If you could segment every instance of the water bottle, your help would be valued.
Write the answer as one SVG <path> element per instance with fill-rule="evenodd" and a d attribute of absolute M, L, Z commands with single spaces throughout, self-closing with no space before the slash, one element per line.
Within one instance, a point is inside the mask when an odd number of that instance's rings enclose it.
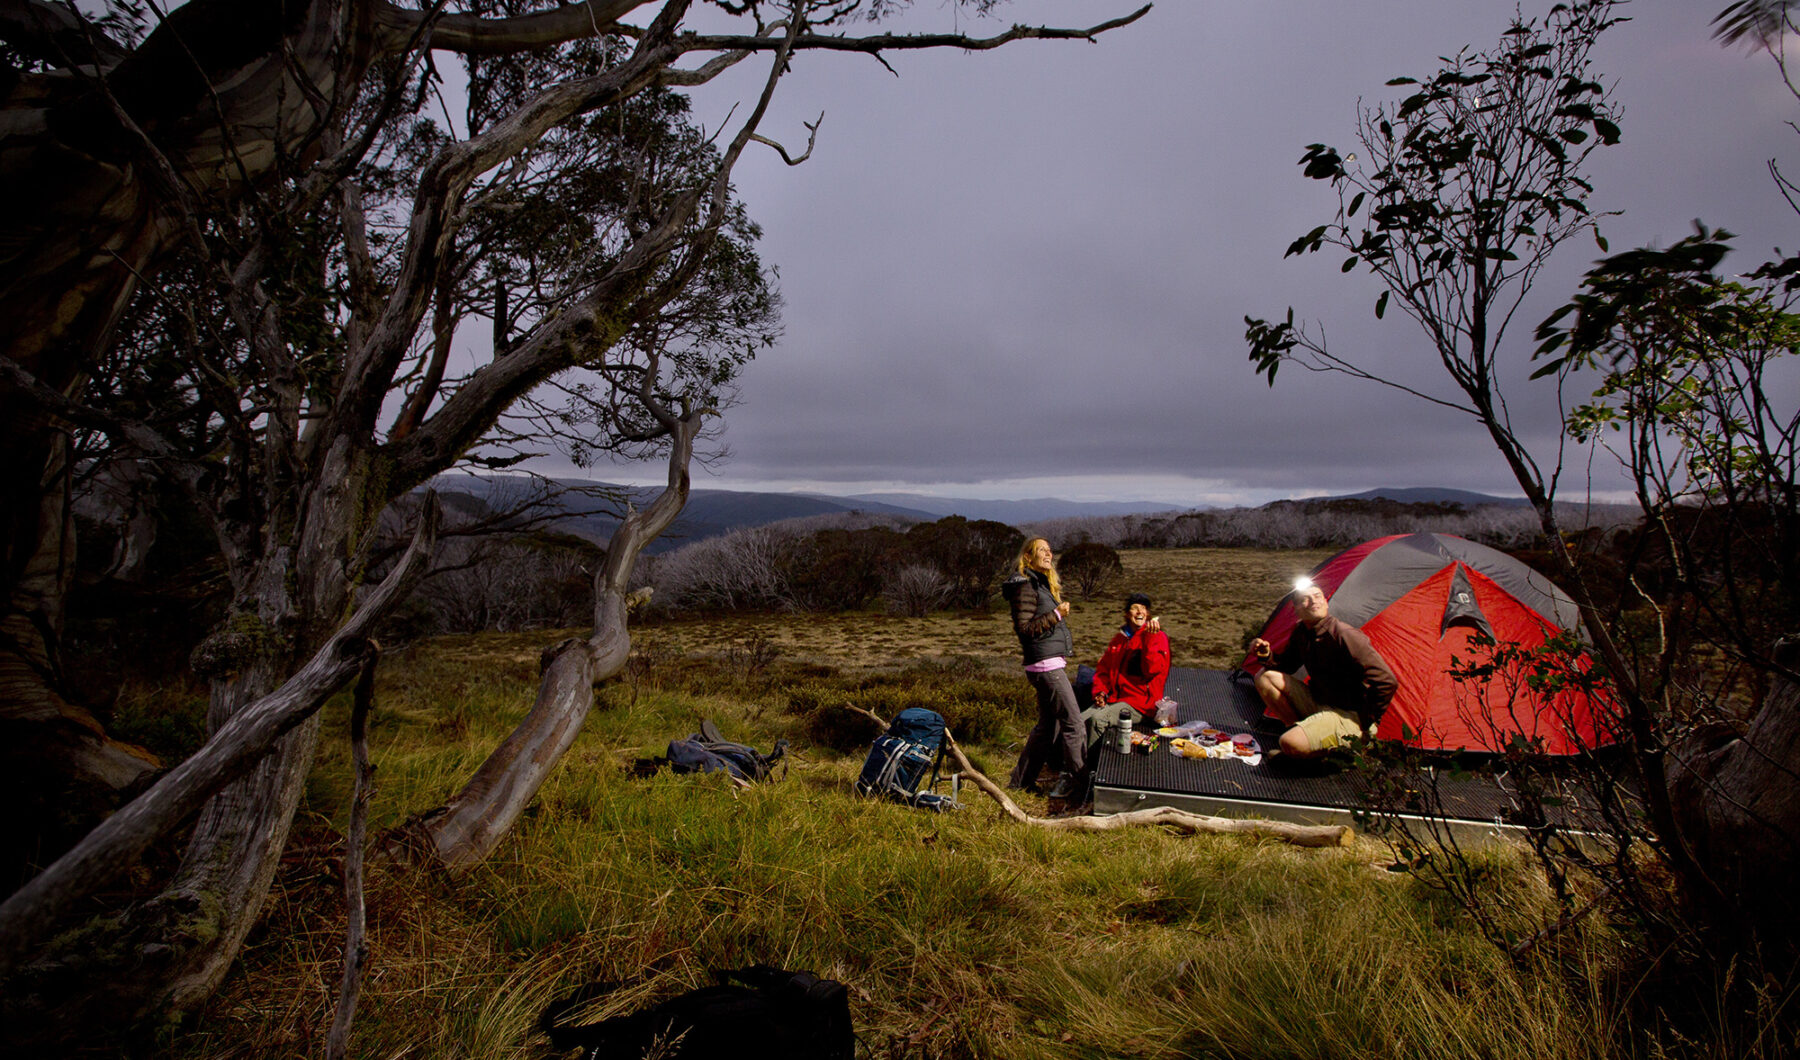
<path fill-rule="evenodd" d="M 1117 722 L 1117 751 L 1122 754 L 1130 754 L 1132 749 L 1132 719 L 1127 716 L 1121 716 Z"/>

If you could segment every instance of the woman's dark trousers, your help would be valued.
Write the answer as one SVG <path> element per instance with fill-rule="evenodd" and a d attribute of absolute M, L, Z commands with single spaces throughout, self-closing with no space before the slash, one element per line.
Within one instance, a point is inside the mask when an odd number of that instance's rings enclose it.
<path fill-rule="evenodd" d="M 1075 693 L 1065 669 L 1058 669 L 1040 673 L 1027 672 L 1026 677 L 1036 693 L 1037 705 L 1037 721 L 1030 733 L 1010 779 L 1011 786 L 1021 788 L 1033 785 L 1054 748 L 1061 747 L 1064 771 L 1070 775 L 1080 774 L 1086 764 L 1086 735 Z"/>

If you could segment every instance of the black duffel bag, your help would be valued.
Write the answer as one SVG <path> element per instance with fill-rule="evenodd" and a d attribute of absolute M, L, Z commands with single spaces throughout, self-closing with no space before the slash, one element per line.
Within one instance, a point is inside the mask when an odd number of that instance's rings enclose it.
<path fill-rule="evenodd" d="M 591 986 L 552 1003 L 540 1017 L 539 1025 L 559 1050 L 583 1047 L 584 1060 L 636 1059 L 660 1044 L 661 1055 L 689 1060 L 853 1060 L 855 1038 L 850 1016 L 847 988 L 839 981 L 818 978 L 810 973 L 757 965 L 742 969 L 714 971 L 719 984 L 689 991 L 644 1010 L 582 1026 L 558 1026 L 562 1017 L 611 990 L 611 986 Z"/>

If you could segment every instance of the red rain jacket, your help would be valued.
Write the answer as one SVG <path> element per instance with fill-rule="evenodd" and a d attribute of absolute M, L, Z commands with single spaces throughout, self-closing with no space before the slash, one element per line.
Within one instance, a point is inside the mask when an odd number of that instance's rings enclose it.
<path fill-rule="evenodd" d="M 1165 633 L 1144 629 L 1128 636 L 1123 630 L 1115 634 L 1096 665 L 1093 687 L 1095 702 L 1127 702 L 1148 720 L 1153 718 L 1156 704 L 1162 697 L 1171 664 L 1171 650 Z"/>

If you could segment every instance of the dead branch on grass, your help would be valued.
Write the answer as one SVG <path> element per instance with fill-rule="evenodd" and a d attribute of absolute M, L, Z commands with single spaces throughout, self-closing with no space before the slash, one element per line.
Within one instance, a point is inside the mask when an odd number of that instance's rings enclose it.
<path fill-rule="evenodd" d="M 372 640 L 355 688 L 350 730 L 355 777 L 355 788 L 344 863 L 346 918 L 344 967 L 337 1008 L 326 1044 L 326 1060 L 342 1060 L 348 1054 L 348 1040 L 360 995 L 362 970 L 367 956 L 364 874 L 368 806 L 373 794 L 374 769 L 367 751 L 367 720 L 373 706 L 374 677 L 381 653 L 379 642 Z"/>
<path fill-rule="evenodd" d="M 945 731 L 946 744 L 958 767 L 974 784 L 996 801 L 1004 815 L 1020 823 L 1065 832 L 1103 832 L 1143 826 L 1166 826 L 1186 834 L 1254 834 L 1267 835 L 1297 845 L 1309 847 L 1349 846 L 1354 837 L 1353 830 L 1346 826 L 1310 826 L 1278 821 L 1238 819 L 1196 814 L 1171 807 L 1159 807 L 1099 817 L 1090 815 L 1049 818 L 1034 817 L 1023 810 L 1000 787 L 974 767 L 950 733 Z M 867 716 L 885 731 L 888 723 L 867 709 L 843 703 L 843 708 Z"/>

